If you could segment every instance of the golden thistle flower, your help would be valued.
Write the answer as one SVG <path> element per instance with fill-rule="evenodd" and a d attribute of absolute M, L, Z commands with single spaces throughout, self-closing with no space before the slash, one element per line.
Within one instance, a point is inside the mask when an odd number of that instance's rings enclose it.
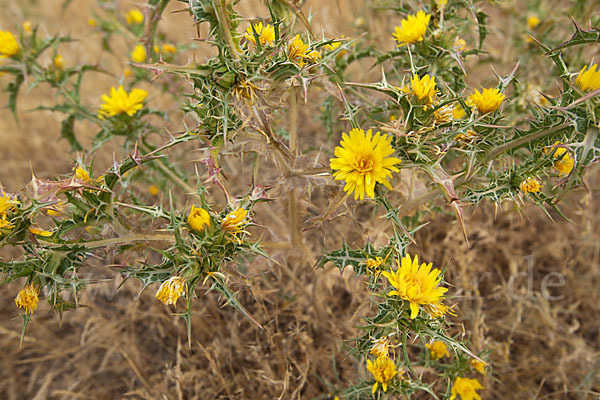
<path fill-rule="evenodd" d="M 387 390 L 388 384 L 394 377 L 398 372 L 393 361 L 389 357 L 385 356 L 383 357 L 378 357 L 373 363 L 371 360 L 367 360 L 367 367 L 368 371 L 372 374 L 376 382 L 373 386 L 372 393 L 375 393 L 380 383 L 385 393 Z"/>
<path fill-rule="evenodd" d="M 576 83 L 583 91 L 592 91 L 596 90 L 600 88 L 600 69 L 596 72 L 597 64 L 593 64 L 587 70 L 588 66 L 587 65 L 580 71 L 577 78 Z"/>
<path fill-rule="evenodd" d="M 254 31 L 258 34 L 260 45 L 267 45 L 265 44 L 273 45 L 275 41 L 275 31 L 273 26 L 269 24 L 263 26 L 262 22 L 258 22 L 257 24 L 253 24 L 251 27 L 247 28 L 246 32 L 244 35 L 245 38 L 254 45 L 256 45 L 256 41 Z M 255 27 L 253 32 L 252 27 Z"/>
<path fill-rule="evenodd" d="M 466 48 L 466 42 L 464 39 L 457 37 L 454 41 L 452 47 L 453 45 L 452 49 L 456 52 L 460 52 L 465 50 Z"/>
<path fill-rule="evenodd" d="M 417 254 L 412 260 L 408 253 L 398 262 L 399 268 L 395 271 L 385 271 L 381 273 L 388 279 L 390 283 L 395 289 L 388 293 L 389 296 L 398 296 L 409 302 L 411 311 L 410 318 L 413 319 L 418 315 L 420 305 L 436 304 L 440 302 L 447 289 L 439 286 L 441 279 L 439 276 L 441 271 L 437 268 L 432 270 L 432 263 L 419 265 Z"/>
<path fill-rule="evenodd" d="M 436 124 L 444 124 L 452 121 L 454 117 L 453 118 L 454 112 L 454 106 L 452 105 L 445 105 L 447 106 L 443 106 L 438 109 L 434 111 L 434 119 Z"/>
<path fill-rule="evenodd" d="M 53 63 L 55 68 L 59 70 L 64 70 L 66 63 L 62 55 L 58 54 L 54 59 Z"/>
<path fill-rule="evenodd" d="M 376 259 L 368 258 L 366 262 L 366 268 L 368 274 L 372 268 L 373 270 L 372 274 L 374 274 L 376 278 L 381 272 L 381 270 L 377 269 L 380 267 L 384 260 L 380 257 L 378 257 L 374 258 Z"/>
<path fill-rule="evenodd" d="M 95 19 L 93 18 L 88 18 L 87 22 L 88 26 L 92 27 L 92 28 L 96 26 L 97 23 Z"/>
<path fill-rule="evenodd" d="M 440 359 L 445 356 L 450 357 L 449 351 L 448 350 L 444 342 L 440 341 L 435 341 L 430 344 L 426 344 L 426 346 L 430 351 L 431 359 L 436 360 Z"/>
<path fill-rule="evenodd" d="M 23 30 L 28 34 L 32 33 L 32 25 L 30 21 L 24 21 L 22 25 Z"/>
<path fill-rule="evenodd" d="M 8 212 L 16 210 L 17 206 L 17 205 L 21 203 L 16 199 L 12 199 L 7 193 L 1 194 L 3 192 L 0 192 L 0 217 L 5 218 Z"/>
<path fill-rule="evenodd" d="M 137 45 L 131 53 L 130 56 L 133 61 L 139 63 L 146 61 L 147 57 L 147 53 L 145 47 L 142 45 Z"/>
<path fill-rule="evenodd" d="M 187 289 L 187 285 L 183 279 L 179 276 L 173 276 L 161 284 L 155 296 L 157 299 L 166 305 L 176 305 L 177 301 L 181 296 L 185 296 Z"/>
<path fill-rule="evenodd" d="M 406 19 L 401 20 L 401 27 L 397 26 L 395 28 L 395 32 L 393 35 L 394 39 L 399 47 L 412 43 L 415 43 L 422 40 L 427 29 L 428 24 L 432 14 L 427 14 L 421 10 L 415 15 L 408 15 Z"/>
<path fill-rule="evenodd" d="M 39 290 L 31 284 L 27 284 L 23 289 L 22 288 L 16 297 L 15 300 L 17 307 L 25 309 L 26 314 L 31 314 L 37 309 Z"/>
<path fill-rule="evenodd" d="M 453 118 L 456 119 L 461 119 L 465 117 L 466 115 L 466 113 L 462 106 L 459 103 L 455 105 L 453 111 Z"/>
<path fill-rule="evenodd" d="M 199 232 L 203 230 L 205 226 L 210 226 L 210 216 L 207 210 L 201 208 L 197 208 L 193 205 L 189 215 L 187 221 L 190 226 L 194 231 Z"/>
<path fill-rule="evenodd" d="M 486 364 L 476 359 L 471 359 L 470 362 L 471 366 L 482 375 L 486 375 L 486 371 L 485 370 Z"/>
<path fill-rule="evenodd" d="M 472 94 L 469 99 L 470 103 L 474 104 L 480 113 L 483 114 L 490 113 L 496 111 L 504 100 L 505 96 L 504 94 L 500 92 L 498 88 L 491 88 L 493 89 L 484 88 L 481 93 L 475 88 L 475 93 Z"/>
<path fill-rule="evenodd" d="M 539 181 L 534 178 L 529 177 L 522 181 L 519 187 L 522 192 L 527 193 L 535 193 L 540 191 L 540 186 L 541 188 Z"/>
<path fill-rule="evenodd" d="M 475 391 L 479 389 L 483 389 L 483 386 L 479 383 L 477 379 L 473 379 L 457 377 L 451 390 L 451 395 L 450 400 L 454 400 L 458 394 L 462 400 L 481 400 L 480 395 Z"/>
<path fill-rule="evenodd" d="M 48 237 L 53 235 L 53 232 L 48 231 L 32 227 L 28 227 L 29 231 L 34 234 L 37 235 L 45 237 Z"/>
<path fill-rule="evenodd" d="M 527 22 L 528 27 L 532 30 L 536 28 L 539 24 L 541 22 L 540 18 L 536 15 L 533 15 L 528 17 Z"/>
<path fill-rule="evenodd" d="M 426 104 L 432 104 L 437 94 L 436 86 L 435 77 L 431 77 L 427 74 L 420 79 L 415 73 L 411 79 L 409 88 L 403 88 L 403 91 L 407 93 L 412 93 L 418 100 L 423 102 Z"/>
<path fill-rule="evenodd" d="M 89 183 L 92 181 L 88 173 L 82 166 L 78 165 L 77 165 L 75 169 L 75 178 L 85 183 Z"/>
<path fill-rule="evenodd" d="M 348 134 L 342 133 L 341 147 L 335 147 L 335 158 L 330 158 L 330 168 L 335 171 L 332 176 L 337 180 L 345 180 L 344 192 L 350 193 L 354 192 L 354 198 L 364 199 L 365 194 L 374 199 L 374 189 L 377 182 L 384 184 L 389 190 L 393 189 L 387 179 L 391 177 L 391 173 L 400 171 L 394 166 L 402 161 L 391 156 L 394 152 L 394 148 L 390 145 L 391 137 L 387 135 L 382 135 L 378 131 L 373 137 L 371 129 L 365 133 L 362 129 L 354 129 Z"/>
<path fill-rule="evenodd" d="M 439 318 L 445 315 L 446 313 L 451 315 L 456 316 L 453 310 L 453 306 L 449 307 L 445 305 L 441 302 L 423 305 L 424 311 L 428 314 L 433 318 Z"/>
<path fill-rule="evenodd" d="M 174 46 L 170 44 L 163 44 L 162 48 L 162 52 L 168 54 L 174 54 L 177 52 L 177 48 Z"/>
<path fill-rule="evenodd" d="M 301 39 L 300 35 L 296 35 L 288 44 L 288 59 L 300 66 L 303 66 L 305 63 L 305 61 L 308 57 L 307 50 L 308 52 L 308 46 Z"/>
<path fill-rule="evenodd" d="M 132 116 L 136 113 L 143 107 L 143 103 L 148 94 L 145 90 L 133 88 L 129 94 L 124 90 L 122 84 L 118 89 L 118 90 L 113 87 L 110 91 L 110 96 L 106 95 L 101 96 L 104 103 L 98 113 L 101 118 L 107 116 L 113 116 L 118 114 L 125 113 L 130 116 Z"/>
<path fill-rule="evenodd" d="M 553 157 L 558 159 L 554 164 L 555 168 L 558 170 L 561 175 L 569 175 L 574 167 L 574 161 L 569 152 L 566 148 L 562 147 L 556 147 L 554 148 L 546 149 L 545 151 L 547 155 L 554 150 Z M 554 146 L 559 146 L 565 144 L 558 141 L 554 142 Z"/>
<path fill-rule="evenodd" d="M 9 221 L 4 218 L 6 217 L 2 217 L 1 219 L 0 217 L 0 229 L 10 229 L 14 228 L 14 224 L 13 224 Z M 0 234 L 1 236 L 1 231 Z"/>
<path fill-rule="evenodd" d="M 384 357 L 388 357 L 389 355 L 389 351 L 390 339 L 387 337 L 382 337 L 380 338 L 372 341 L 373 345 L 370 351 L 371 354 L 375 355 L 375 357 L 379 358 Z"/>
<path fill-rule="evenodd" d="M 16 55 L 19 51 L 19 45 L 12 33 L 8 31 L 4 31 L 0 30 L 0 58 L 5 57 L 10 57 Z"/>
<path fill-rule="evenodd" d="M 248 217 L 248 211 L 242 208 L 237 208 L 237 209 L 227 214 L 221 221 L 221 228 L 228 233 L 234 235 L 244 232 L 244 228 L 248 225 L 250 221 Z"/>
<path fill-rule="evenodd" d="M 144 22 L 144 16 L 142 12 L 138 9 L 132 9 L 126 13 L 126 20 L 128 24 L 140 24 Z"/>

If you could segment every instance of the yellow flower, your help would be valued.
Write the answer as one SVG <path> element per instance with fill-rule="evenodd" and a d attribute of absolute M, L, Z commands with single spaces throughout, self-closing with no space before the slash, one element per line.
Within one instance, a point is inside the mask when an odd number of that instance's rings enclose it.
<path fill-rule="evenodd" d="M 30 232 L 36 235 L 47 237 L 52 236 L 53 234 L 53 232 L 48 231 L 36 228 L 30 227 L 28 228 Z"/>
<path fill-rule="evenodd" d="M 379 131 L 373 136 L 371 129 L 365 133 L 362 129 L 354 129 L 348 134 L 342 133 L 341 147 L 335 147 L 335 158 L 330 158 L 330 168 L 335 171 L 332 176 L 337 180 L 345 180 L 344 192 L 350 193 L 354 192 L 354 198 L 364 199 L 365 194 L 374 199 L 374 189 L 377 182 L 384 184 L 389 190 L 393 189 L 387 179 L 391 177 L 391 173 L 400 171 L 395 165 L 401 163 L 399 159 L 390 156 L 394 153 L 394 148 L 390 145 L 391 137 L 387 135 L 381 135 Z"/>
<path fill-rule="evenodd" d="M 453 118 L 456 119 L 461 119 L 465 117 L 466 115 L 466 113 L 462 106 L 461 107 L 460 103 L 457 103 L 454 108 L 453 111 Z"/>
<path fill-rule="evenodd" d="M 17 307 L 25 309 L 26 314 L 32 314 L 37 308 L 38 301 L 39 289 L 35 288 L 31 283 L 22 288 L 16 297 L 15 300 Z"/>
<path fill-rule="evenodd" d="M 113 87 L 110 91 L 110 96 L 106 95 L 101 96 L 104 103 L 99 111 L 99 117 L 112 116 L 119 114 L 124 113 L 132 117 L 136 113 L 143 107 L 143 103 L 148 94 L 145 90 L 133 88 L 129 94 L 124 90 L 122 84 L 118 89 L 118 90 Z"/>
<path fill-rule="evenodd" d="M 453 44 L 453 48 L 452 49 L 456 52 L 460 52 L 466 49 L 466 43 L 464 39 L 457 37 L 454 42 Z"/>
<path fill-rule="evenodd" d="M 483 114 L 494 112 L 498 109 L 505 97 L 503 93 L 500 92 L 498 88 L 491 88 L 493 89 L 484 88 L 481 93 L 476 89 L 474 93 L 470 96 L 469 101 L 474 104 L 480 113 Z"/>
<path fill-rule="evenodd" d="M 54 67 L 59 70 L 63 70 L 65 68 L 66 64 L 66 63 L 62 55 L 58 54 L 54 59 Z"/>
<path fill-rule="evenodd" d="M 389 355 L 389 349 L 390 339 L 387 337 L 382 337 L 380 338 L 372 341 L 373 345 L 370 351 L 370 353 L 374 355 L 378 358 L 384 357 L 388 357 Z"/>
<path fill-rule="evenodd" d="M 300 35 L 296 35 L 288 44 L 288 58 L 293 62 L 301 66 L 305 64 L 304 60 L 307 58 L 307 54 L 308 46 L 301 39 Z"/>
<path fill-rule="evenodd" d="M 159 191 L 160 191 L 158 187 L 159 186 L 154 185 L 150 185 L 148 188 L 148 190 L 151 196 L 155 196 L 158 195 Z"/>
<path fill-rule="evenodd" d="M 476 359 L 471 359 L 470 362 L 471 366 L 482 375 L 486 375 L 486 371 L 485 370 L 486 364 Z"/>
<path fill-rule="evenodd" d="M 377 269 L 380 267 L 384 260 L 380 257 L 376 257 L 375 259 L 369 258 L 367 259 L 366 264 L 366 268 L 368 274 L 372 268 L 373 270 L 373 274 L 377 277 L 381 272 L 381 270 Z"/>
<path fill-rule="evenodd" d="M 414 74 L 410 82 L 410 88 L 403 88 L 403 92 L 412 93 L 420 101 L 424 101 L 425 104 L 432 104 L 437 93 L 436 86 L 435 77 L 431 77 L 427 74 L 420 79 L 417 74 Z"/>
<path fill-rule="evenodd" d="M 127 68 L 125 68 L 123 72 L 124 77 L 129 77 L 133 74 L 132 73 L 131 69 Z"/>
<path fill-rule="evenodd" d="M 442 124 L 447 123 L 452 121 L 454 117 L 454 106 L 452 105 L 445 105 L 434 111 L 434 115 L 435 123 L 440 124 Z"/>
<path fill-rule="evenodd" d="M 1 217 L 3 218 L 0 218 L 0 229 L 11 229 L 15 226 L 11 222 L 6 220 L 5 217 Z M 1 231 L 0 234 L 1 236 Z"/>
<path fill-rule="evenodd" d="M 79 180 L 84 182 L 85 183 L 89 183 L 91 182 L 91 178 L 90 178 L 88 173 L 84 168 L 79 165 L 75 168 L 75 177 Z"/>
<path fill-rule="evenodd" d="M 435 2 L 438 6 L 442 6 L 446 5 L 448 0 L 435 0 Z"/>
<path fill-rule="evenodd" d="M 8 31 L 4 31 L 0 30 L 0 56 L 5 57 L 10 57 L 16 55 L 19 51 L 19 45 L 12 33 Z"/>
<path fill-rule="evenodd" d="M 96 24 L 97 24 L 95 19 L 93 18 L 88 18 L 87 22 L 88 26 L 92 27 L 92 28 L 96 26 Z"/>
<path fill-rule="evenodd" d="M 333 42 L 329 44 L 326 44 L 324 47 L 328 50 L 332 51 L 338 48 L 341 44 L 341 42 Z"/>
<path fill-rule="evenodd" d="M 237 208 L 237 209 L 227 214 L 221 221 L 221 228 L 228 233 L 234 235 L 244 232 L 245 226 L 249 224 L 248 211 L 242 208 Z"/>
<path fill-rule="evenodd" d="M 453 310 L 453 306 L 449 307 L 445 305 L 441 302 L 423 305 L 425 312 L 429 314 L 433 318 L 439 318 L 443 316 L 447 313 L 451 315 L 456 316 Z"/>
<path fill-rule="evenodd" d="M 147 53 L 145 47 L 142 45 L 137 45 L 131 53 L 130 56 L 133 61 L 139 63 L 146 61 L 147 57 Z"/>
<path fill-rule="evenodd" d="M 462 400 L 481 400 L 480 395 L 475 391 L 479 389 L 483 389 L 483 386 L 479 383 L 477 379 L 473 379 L 457 377 L 451 390 L 451 395 L 450 400 L 454 400 L 458 394 Z"/>
<path fill-rule="evenodd" d="M 474 141 L 478 138 L 478 134 L 474 131 L 469 129 L 464 133 L 459 133 L 455 136 L 455 140 L 465 143 L 470 143 Z"/>
<path fill-rule="evenodd" d="M 306 56 L 307 59 L 314 63 L 318 61 L 321 57 L 321 53 L 315 50 L 311 50 L 313 51 L 308 52 Z"/>
<path fill-rule="evenodd" d="M 395 32 L 393 35 L 394 39 L 399 47 L 412 43 L 415 43 L 422 40 L 427 29 L 428 24 L 432 14 L 427 14 L 421 10 L 415 15 L 408 15 L 406 19 L 401 20 L 401 27 L 397 26 L 395 28 Z"/>
<path fill-rule="evenodd" d="M 539 24 L 541 22 L 540 18 L 536 15 L 532 15 L 527 19 L 527 23 L 528 27 L 532 30 L 536 28 Z"/>
<path fill-rule="evenodd" d="M 534 178 L 529 177 L 527 178 L 521 182 L 520 186 L 519 186 L 521 191 L 525 193 L 535 193 L 540 191 L 540 183 Z"/>
<path fill-rule="evenodd" d="M 170 44 L 163 44 L 162 49 L 163 53 L 170 54 L 174 54 L 177 52 L 177 48 L 174 46 Z"/>
<path fill-rule="evenodd" d="M 559 174 L 569 175 L 574 167 L 574 162 L 569 152 L 566 148 L 562 147 L 554 147 L 545 150 L 546 154 L 551 153 L 554 149 L 553 157 L 558 159 L 554 164 L 555 168 L 561 173 Z M 554 142 L 554 146 L 559 146 L 565 144 L 558 141 Z"/>
<path fill-rule="evenodd" d="M 1 194 L 3 192 L 0 192 L 0 217 L 5 218 L 6 216 L 9 211 L 13 211 L 17 209 L 17 205 L 21 203 L 17 200 L 11 198 L 7 193 Z"/>
<path fill-rule="evenodd" d="M 577 78 L 576 83 L 583 91 L 592 91 L 596 90 L 600 88 L 600 69 L 596 72 L 597 64 L 594 64 L 589 67 L 589 70 L 585 71 L 588 67 L 587 65 L 583 67 L 579 74 Z"/>
<path fill-rule="evenodd" d="M 180 276 L 173 276 L 166 281 L 161 284 L 155 296 L 157 299 L 166 305 L 176 305 L 177 301 L 181 296 L 185 296 L 187 289 L 187 285 Z"/>
<path fill-rule="evenodd" d="M 244 35 L 245 38 L 254 45 L 256 45 L 256 40 L 254 34 L 255 30 L 258 36 L 260 44 L 264 45 L 268 43 L 270 45 L 274 44 L 275 40 L 275 31 L 273 26 L 269 24 L 263 26 L 262 22 L 258 22 L 258 24 L 253 24 L 251 27 L 247 28 L 246 32 Z M 255 27 L 253 32 L 252 27 Z"/>
<path fill-rule="evenodd" d="M 193 230 L 197 232 L 201 232 L 205 226 L 210 226 L 210 217 L 209 213 L 204 209 L 193 206 L 189 214 L 187 221 Z"/>
<path fill-rule="evenodd" d="M 126 20 L 128 24 L 140 24 L 144 22 L 144 16 L 142 12 L 138 9 L 132 9 L 126 13 Z"/>
<path fill-rule="evenodd" d="M 154 45 L 153 48 L 154 53 L 158 53 L 156 54 L 160 53 L 160 47 L 158 45 Z"/>
<path fill-rule="evenodd" d="M 393 361 L 389 357 L 385 356 L 377 358 L 374 363 L 370 360 L 367 360 L 367 367 L 368 371 L 372 374 L 376 382 L 373 386 L 372 393 L 375 393 L 377 389 L 379 383 L 381 383 L 384 392 L 386 392 L 388 384 L 394 377 L 398 372 Z"/>
<path fill-rule="evenodd" d="M 32 29 L 31 22 L 29 21 L 24 21 L 22 25 L 24 31 L 29 34 L 32 33 Z"/>
<path fill-rule="evenodd" d="M 417 254 L 412 260 L 408 253 L 398 262 L 399 268 L 395 271 L 385 271 L 381 273 L 388 279 L 390 283 L 395 289 L 388 293 L 389 296 L 399 296 L 404 300 L 409 302 L 411 311 L 410 318 L 413 319 L 418 315 L 420 305 L 436 304 L 439 303 L 447 289 L 438 286 L 441 280 L 439 276 L 441 271 L 437 268 L 432 270 L 432 263 L 419 265 Z"/>
<path fill-rule="evenodd" d="M 426 344 L 426 346 L 430 351 L 431 358 L 434 360 L 437 360 L 445 356 L 450 357 L 449 351 L 448 351 L 447 347 L 444 342 L 440 341 L 435 341 L 430 344 Z"/>
<path fill-rule="evenodd" d="M 62 216 L 66 212 L 65 208 L 66 202 L 62 201 L 58 203 L 51 206 L 51 208 L 48 208 L 46 211 L 47 214 L 53 216 Z"/>

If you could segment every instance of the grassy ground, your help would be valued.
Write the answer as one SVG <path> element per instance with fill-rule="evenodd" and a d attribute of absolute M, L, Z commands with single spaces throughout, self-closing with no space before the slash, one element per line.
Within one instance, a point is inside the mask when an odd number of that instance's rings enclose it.
<path fill-rule="evenodd" d="M 256 222 L 270 228 L 252 231 L 270 244 L 267 250 L 282 266 L 258 259 L 246 266 L 248 282 L 237 282 L 240 298 L 264 329 L 259 329 L 213 294 L 197 290 L 190 348 L 183 320 L 172 315 L 172 310 L 153 299 L 154 287 L 142 292 L 140 283 L 129 281 L 117 291 L 113 290 L 122 280 L 108 265 L 129 262 L 112 253 L 91 262 L 84 273 L 107 280 L 82 294 L 79 309 L 58 317 L 41 301 L 23 344 L 19 346 L 21 323 L 13 300 L 19 288 L 0 286 L 0 352 L 0 398 L 7 399 L 293 399 L 330 398 L 334 386 L 342 387 L 366 373 L 365 365 L 357 365 L 343 345 L 354 336 L 363 316 L 371 314 L 364 284 L 348 269 L 342 275 L 331 267 L 315 270 L 314 265 L 322 250 L 338 248 L 343 238 L 357 247 L 368 237 L 376 243 L 384 241 L 383 221 L 372 218 L 373 207 L 351 203 L 336 219 L 302 233 L 299 246 L 287 247 L 289 215 L 284 193 L 295 185 L 294 181 L 271 192 L 276 202 L 257 208 Z M 498 210 L 489 204 L 470 210 L 466 220 L 471 247 L 467 247 L 453 215 L 439 214 L 416 235 L 419 257 L 445 267 L 458 312 L 452 330 L 469 334 L 473 351 L 491 349 L 492 373 L 483 380 L 485 399 L 593 399 L 600 393 L 599 291 L 600 283 L 600 203 L 596 200 L 600 186 L 598 167 L 588 172 L 588 191 L 575 192 L 563 200 L 562 207 L 571 223 L 553 214 L 554 221 L 536 207 L 519 211 L 508 203 Z M 21 98 L 19 124 L 6 112 L 0 122 L 0 178 L 5 189 L 14 192 L 28 183 L 32 170 L 40 177 L 48 178 L 70 172 L 75 154 L 68 154 L 68 143 L 59 139 L 59 120 L 51 113 L 26 111 L 52 101 L 45 87 Z M 98 37 L 89 37 L 86 21 L 94 1 L 78 0 L 62 12 L 59 0 L 10 2 L 0 10 L 0 26 L 12 29 L 15 21 L 30 20 L 50 32 L 70 32 L 78 41 L 61 49 L 68 63 L 97 61 L 119 75 L 128 49 L 121 43 L 115 43 L 116 56 L 102 55 Z M 372 18 L 362 1 L 312 2 L 308 1 L 317 15 L 315 24 L 329 36 L 356 35 L 355 17 Z M 305 228 L 326 202 L 329 187 L 316 180 L 310 197 L 300 192 L 299 218 Z M 162 26 L 172 40 L 187 41 L 196 35 L 186 14 L 167 14 Z M 250 163 L 231 157 L 228 167 L 232 193 L 243 194 L 249 189 Z M 114 81 L 114 77 L 99 74 L 84 84 L 84 96 L 99 105 L 99 97 Z M 309 121 L 300 132 L 300 143 L 309 143 L 319 125 L 313 119 L 318 93 L 300 111 L 302 120 Z M 157 96 L 153 102 L 171 111 L 172 119 L 165 127 L 178 129 L 176 104 L 168 96 Z M 112 163 L 112 151 L 109 147 L 96 156 L 99 169 Z M 251 2 L 242 1 L 240 6 L 245 15 L 265 14 Z M 394 20 L 369 24 L 385 38 Z M 262 184 L 276 183 L 267 165 L 262 166 Z M 180 154 L 192 168 L 195 157 L 193 146 Z M 500 11 L 493 29 L 506 32 Z M 500 48 L 495 49 L 499 57 L 506 58 L 506 69 L 513 59 Z M 200 60 L 206 50 L 200 45 L 195 53 Z M 400 175 L 396 184 L 406 183 L 410 177 Z M 5 260 L 12 255 L 5 251 L 0 256 Z"/>

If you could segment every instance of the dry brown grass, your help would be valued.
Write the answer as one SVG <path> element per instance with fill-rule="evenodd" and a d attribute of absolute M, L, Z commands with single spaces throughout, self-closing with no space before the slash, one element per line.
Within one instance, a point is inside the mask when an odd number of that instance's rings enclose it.
<path fill-rule="evenodd" d="M 192 345 L 189 349 L 184 322 L 153 298 L 153 288 L 141 293 L 139 282 L 128 282 L 115 293 L 113 282 L 94 286 L 80 298 L 81 308 L 57 319 L 48 304 L 40 303 L 21 348 L 19 342 L 21 323 L 13 301 L 18 287 L 0 286 L 1 340 L 0 398 L 5 399 L 294 399 L 329 398 L 330 384 L 341 387 L 367 373 L 347 352 L 342 343 L 354 337 L 362 316 L 370 314 L 365 286 L 349 269 L 342 275 L 330 268 L 313 270 L 318 255 L 339 246 L 343 237 L 352 245 L 361 246 L 367 236 L 376 243 L 384 241 L 383 221 L 371 219 L 372 207 L 351 204 L 340 217 L 301 234 L 301 244 L 294 249 L 286 245 L 290 237 L 286 191 L 307 184 L 291 180 L 270 193 L 277 201 L 257 208 L 256 222 L 270 228 L 253 232 L 272 244 L 267 250 L 282 266 L 260 259 L 248 263 L 247 282 L 238 278 L 234 267 L 228 268 L 242 302 L 263 327 L 262 331 L 212 293 L 197 290 L 192 321 Z M 438 216 L 416 235 L 420 257 L 447 268 L 447 277 L 459 307 L 453 331 L 470 333 L 473 351 L 490 348 L 493 374 L 483 380 L 485 399 L 592 399 L 600 392 L 599 290 L 600 284 L 600 204 L 595 200 L 600 186 L 600 175 L 597 168 L 587 174 L 590 191 L 574 193 L 561 203 L 573 225 L 555 216 L 556 223 L 534 207 L 520 213 L 508 204 L 496 216 L 490 204 L 474 210 L 467 220 L 471 248 L 466 247 L 459 227 L 451 214 Z M 6 113 L 0 124 L 1 180 L 10 192 L 22 188 L 30 178 L 30 165 L 37 175 L 46 178 L 69 172 L 73 165 L 66 142 L 59 140 L 59 121 L 52 113 L 22 113 L 19 126 Z M 94 1 L 76 0 L 64 15 L 58 12 L 59 0 L 40 2 L 11 2 L 0 11 L 1 26 L 25 19 L 39 21 L 48 32 L 72 32 L 75 37 L 85 38 L 87 11 Z M 354 34 L 349 26 L 353 10 L 362 10 L 362 1 L 324 3 L 316 0 L 308 1 L 318 13 L 318 21 L 336 21 L 326 26 L 327 35 Z M 123 64 L 115 57 L 100 58 L 98 41 L 85 39 L 63 49 L 67 62 L 100 61 L 118 73 Z M 308 224 L 308 219 L 326 206 L 332 187 L 315 180 L 310 198 L 298 189 L 300 223 Z M 252 172 L 251 163 L 231 157 L 226 165 L 233 194 L 246 194 Z M 162 24 L 171 37 L 184 42 L 196 34 L 184 14 L 169 14 Z M 122 279 L 103 265 L 129 261 L 109 252 L 85 270 L 96 278 Z M 543 278 L 550 272 L 562 273 L 566 285 L 552 289 L 552 295 L 565 298 L 548 302 L 540 291 Z M 84 96 L 94 101 L 115 80 L 100 75 L 86 82 Z M 511 288 L 510 275 L 527 269 L 526 256 L 534 256 L 533 290 L 529 292 L 524 278 Z M 25 110 L 51 100 L 43 87 L 20 100 L 20 109 Z M 300 132 L 300 143 L 309 143 L 319 125 L 310 122 Z M 98 157 L 99 167 L 112 161 L 112 149 L 105 149 Z M 273 184 L 275 177 L 264 163 L 261 184 Z M 189 161 L 198 158 L 191 147 L 176 153 Z M 310 105 L 300 107 L 303 120 L 310 121 L 314 108 Z M 174 104 L 166 98 L 153 100 L 173 110 Z M 250 2 L 241 2 L 247 13 L 258 13 Z M 380 22 L 381 35 L 386 32 L 385 21 Z M 402 175 L 399 184 L 409 179 Z M 320 94 L 312 94 L 315 103 Z M 182 128 L 173 121 L 173 129 Z"/>

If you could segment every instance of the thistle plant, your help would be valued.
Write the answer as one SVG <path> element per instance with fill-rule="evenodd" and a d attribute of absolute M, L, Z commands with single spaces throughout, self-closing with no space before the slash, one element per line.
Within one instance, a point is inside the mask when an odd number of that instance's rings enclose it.
<path fill-rule="evenodd" d="M 263 161 L 276 166 L 277 184 L 285 188 L 290 210 L 289 247 L 302 247 L 302 233 L 333 219 L 341 203 L 366 202 L 390 224 L 387 242 L 353 248 L 347 243 L 320 256 L 318 267 L 333 265 L 342 271 L 349 267 L 365 282 L 374 315 L 365 315 L 357 337 L 348 339 L 348 350 L 362 370 L 362 378 L 344 388 L 330 383 L 331 392 L 348 399 L 407 397 L 422 392 L 437 398 L 477 399 L 483 386 L 478 379 L 494 370 L 487 360 L 487 351 L 472 352 L 468 339 L 454 329 L 453 320 L 459 313 L 444 275 L 446 267 L 420 262 L 420 255 L 407 252 L 415 234 L 435 212 L 453 212 L 468 242 L 468 229 L 463 218 L 465 208 L 487 200 L 497 205 L 534 203 L 544 210 L 560 212 L 560 199 L 567 191 L 584 185 L 585 170 L 600 157 L 599 120 L 600 72 L 592 61 L 573 49 L 600 41 L 600 29 L 575 25 L 570 37 L 544 34 L 523 46 L 538 46 L 538 62 L 548 63 L 554 74 L 543 84 L 560 83 L 560 90 L 540 94 L 532 104 L 521 78 L 523 69 L 518 65 L 504 77 L 491 72 L 485 87 L 469 87 L 466 82 L 469 64 L 483 57 L 482 45 L 488 34 L 485 14 L 474 1 L 433 1 L 410 5 L 390 0 L 373 1 L 374 12 L 394 12 L 397 26 L 388 26 L 390 46 L 381 46 L 369 35 L 327 38 L 313 29 L 311 20 L 294 1 L 264 0 L 269 13 L 253 21 L 237 13 L 237 0 L 179 0 L 191 23 L 208 25 L 208 42 L 216 54 L 201 61 L 177 56 L 193 43 L 170 44 L 159 23 L 169 0 L 149 0 L 143 9 L 120 10 L 109 2 L 87 23 L 100 34 L 107 52 L 113 35 L 128 38 L 131 52 L 125 55 L 130 78 L 119 77 L 96 102 L 81 98 L 81 81 L 90 74 L 110 74 L 98 65 L 72 65 L 58 50 L 71 37 L 41 37 L 36 27 L 0 33 L 1 72 L 9 74 L 8 105 L 17 118 L 17 99 L 26 83 L 28 91 L 45 82 L 56 92 L 56 105 L 38 108 L 62 114 L 61 134 L 78 154 L 71 173 L 48 181 L 35 176 L 19 193 L 0 192 L 0 245 L 22 248 L 21 259 L 0 262 L 4 282 L 20 281 L 23 285 L 14 302 L 23 312 L 23 334 L 43 298 L 59 313 L 78 308 L 78 293 L 94 280 L 80 278 L 80 270 L 93 257 L 107 251 L 121 254 L 148 253 L 144 260 L 117 266 L 124 279 L 136 279 L 160 301 L 174 310 L 186 321 L 191 345 L 191 317 L 199 288 L 217 291 L 224 300 L 260 327 L 238 298 L 229 281 L 244 274 L 229 267 L 246 258 L 261 257 L 277 263 L 261 246 L 260 226 L 252 219 L 255 205 L 270 200 L 267 188 L 254 181 L 246 195 L 234 196 L 227 186 L 227 158 L 233 151 L 255 159 L 255 172 Z M 338 143 L 317 154 L 310 143 L 299 142 L 298 103 L 316 88 L 323 91 L 321 143 Z M 176 122 L 182 131 L 160 136 L 168 112 L 152 108 L 152 91 L 167 91 L 152 79 L 167 76 L 189 91 L 174 95 L 186 117 Z M 315 218 L 299 226 L 297 193 L 309 196 L 315 178 L 326 181 L 333 194 Z M 92 162 L 94 155 L 117 138 L 121 149 L 112 167 L 99 172 Z M 193 172 L 169 151 L 185 145 L 201 150 L 204 157 Z M 369 62 L 379 74 L 379 82 L 358 81 L 351 68 Z M 92 144 L 84 149 L 75 121 L 87 121 L 95 130 Z M 151 184 L 150 195 L 165 194 L 157 205 L 138 191 Z M 529 20 L 528 29 L 536 30 L 541 21 Z M 410 175 L 410 185 L 401 184 L 400 177 Z M 416 194 L 416 181 L 426 190 Z M 50 65 L 41 60 L 50 55 Z"/>

